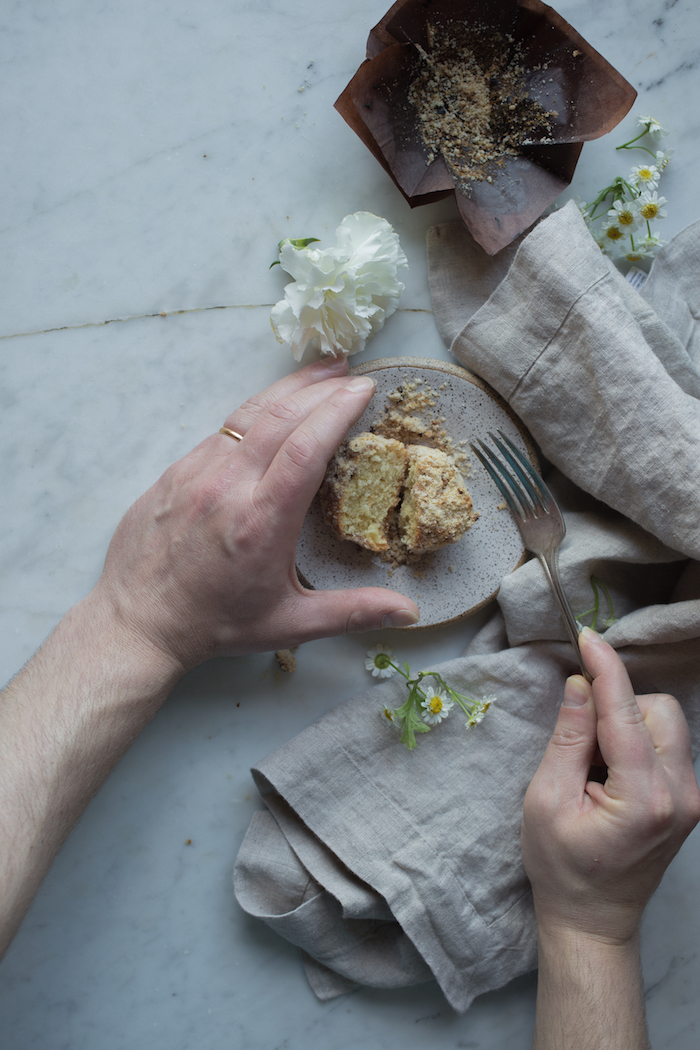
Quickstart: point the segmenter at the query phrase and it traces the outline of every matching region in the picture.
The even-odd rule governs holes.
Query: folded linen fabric
[[[504,578],[494,614],[461,657],[438,668],[456,689],[475,695],[495,694],[498,702],[481,725],[466,737],[461,720],[452,717],[410,754],[379,723],[379,708],[403,702],[403,684],[392,680],[336,708],[260,763],[252,772],[267,807],[252,823],[236,861],[235,890],[240,904],[302,949],[309,982],[322,999],[361,984],[390,988],[436,978],[452,1006],[463,1011],[475,997],[536,966],[536,934],[529,887],[520,862],[519,831],[523,796],[553,727],[566,676],[575,669],[565,630],[538,562],[532,560]],[[548,481],[562,506],[568,529],[560,560],[565,587],[578,611],[591,605],[590,575],[601,577],[610,592],[617,617],[605,636],[623,657],[638,691],[672,691],[685,708],[696,754],[700,740],[700,288],[700,222],[685,230],[660,252],[640,294],[602,256],[572,203],[539,224],[519,245],[507,273],[503,257],[487,258],[459,223],[436,227],[428,235],[432,301],[441,333],[459,361],[489,382],[513,406],[554,466]]]

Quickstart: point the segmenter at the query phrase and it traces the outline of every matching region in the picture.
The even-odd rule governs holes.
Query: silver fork
[[[585,665],[581,654],[578,637],[582,628],[574,616],[561,582],[558,565],[558,551],[566,532],[565,526],[559,507],[545,483],[508,437],[499,429],[500,439],[490,431],[489,437],[499,450],[513,473],[483,441],[477,441],[483,452],[470,443],[470,446],[502,493],[517,525],[526,548],[537,556],[544,570],[553,592],[560,606],[568,633],[575,650],[582,674],[591,683],[592,678]]]

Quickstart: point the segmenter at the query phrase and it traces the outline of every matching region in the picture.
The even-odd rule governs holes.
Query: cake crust
[[[405,445],[399,440],[365,432],[344,443],[330,462],[318,496],[325,521],[342,538],[379,553],[390,552],[396,559],[397,547],[413,557],[431,552],[458,541],[477,519],[465,482],[451,460],[442,450],[422,445]]]
[[[411,553],[427,553],[457,542],[476,520],[472,501],[463,479],[445,453],[439,449],[418,445],[408,446],[409,464],[399,516],[399,530],[402,541]]]

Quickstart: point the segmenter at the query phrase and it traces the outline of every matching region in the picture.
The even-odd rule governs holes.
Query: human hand
[[[319,592],[305,589],[297,578],[294,561],[297,538],[310,503],[323,478],[328,461],[368,404],[375,386],[364,377],[348,377],[346,361],[323,360],[282,379],[231,413],[224,425],[244,436],[240,442],[227,435],[213,434],[171,468],[131,507],[118,527],[108,551],[104,572],[89,601],[107,609],[138,643],[154,646],[183,672],[210,657],[294,646],[309,639],[390,626],[406,626],[418,620],[418,609],[410,599],[382,587]]]
[[[555,731],[525,797],[522,830],[523,862],[532,886],[539,930],[580,934],[611,944],[623,944],[635,939],[645,906],[668,865],[700,817],[700,793],[693,769],[688,726],[675,698],[661,693],[636,697],[621,659],[600,636],[586,628],[580,636],[584,659],[593,676],[592,687],[579,674],[568,679]],[[598,749],[608,772],[604,785],[589,779],[589,771]]]

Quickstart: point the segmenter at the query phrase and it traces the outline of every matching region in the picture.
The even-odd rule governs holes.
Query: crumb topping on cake
[[[440,449],[418,444],[406,445],[398,439],[365,432],[345,443],[330,462],[318,497],[326,523],[341,537],[380,554],[394,566],[415,560],[422,555],[458,541],[477,519],[465,482],[446,453]]]

